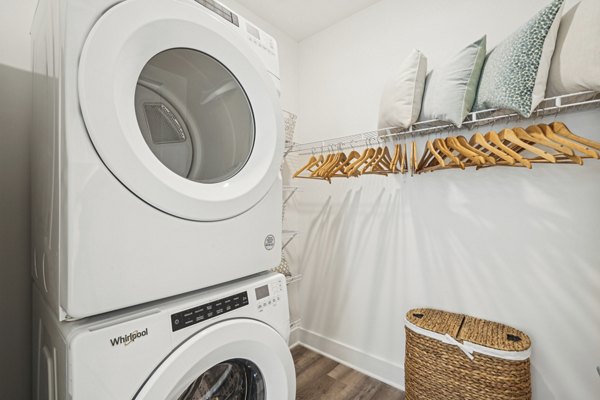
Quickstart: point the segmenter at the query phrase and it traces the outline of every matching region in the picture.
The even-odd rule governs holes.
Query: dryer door
[[[145,202],[169,214],[190,220],[211,221],[231,218],[248,210],[265,195],[277,177],[282,156],[282,119],[277,93],[264,66],[232,25],[223,21],[192,0],[126,0],[109,9],[95,24],[84,44],[79,67],[79,94],[82,113],[92,142],[103,162],[120,182]]]
[[[153,400],[184,400],[207,399],[256,400],[293,400],[295,396],[295,374],[293,361],[286,343],[276,331],[267,325],[250,319],[236,319],[216,324],[194,335],[181,345],[164,360],[139,390],[134,399]]]

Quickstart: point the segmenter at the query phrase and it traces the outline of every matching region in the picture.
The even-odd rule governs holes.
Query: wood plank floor
[[[314,352],[302,346],[296,346],[292,350],[296,370],[297,384],[297,391],[296,400],[351,400],[355,399],[366,400],[404,400],[404,393],[386,384],[365,375]]]

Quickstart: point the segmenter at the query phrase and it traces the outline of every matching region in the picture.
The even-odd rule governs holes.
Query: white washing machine
[[[32,26],[34,83],[34,125],[32,141],[32,275],[60,320],[76,319],[200,289],[270,269],[280,263],[281,239],[281,179],[279,171],[283,146],[283,125],[277,89],[278,75],[277,45],[274,39],[228,9],[211,0],[40,0]]]
[[[295,373],[293,361],[288,347],[289,327],[288,305],[285,279],[281,274],[267,273],[245,280],[182,296],[165,301],[72,322],[59,322],[47,305],[38,289],[34,287],[34,399],[39,400],[196,400],[200,399],[259,400],[293,400],[295,396]]]

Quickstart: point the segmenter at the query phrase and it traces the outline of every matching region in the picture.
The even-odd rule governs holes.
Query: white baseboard
[[[365,353],[358,349],[340,342],[333,340],[311,331],[298,327],[297,332],[298,343],[291,340],[289,341],[295,345],[300,344],[312,350],[362,373],[403,391],[405,387],[404,380],[404,369],[402,365],[396,364],[372,355]]]
[[[293,329],[290,332],[289,343],[289,347],[290,349],[300,344],[300,328],[298,327]]]

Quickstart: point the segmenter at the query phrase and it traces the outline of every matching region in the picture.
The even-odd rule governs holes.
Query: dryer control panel
[[[184,328],[210,319],[245,306],[249,304],[248,297],[248,292],[244,291],[234,295],[217,300],[192,308],[171,315],[172,332],[174,332]]]
[[[260,313],[268,307],[274,307],[278,305],[282,298],[282,291],[283,293],[285,282],[281,279],[277,280],[277,281],[255,288],[256,302],[256,307]]]

